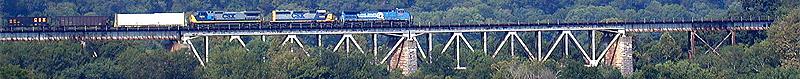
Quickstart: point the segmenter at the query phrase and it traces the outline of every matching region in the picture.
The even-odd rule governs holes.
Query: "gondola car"
[[[365,11],[351,11],[353,10],[347,11],[342,11],[341,15],[340,20],[345,23],[360,23],[358,22],[365,23],[377,23],[381,24],[396,23],[407,24],[411,24],[413,17],[410,13],[406,12],[405,9],[391,9],[389,10]]]
[[[272,18],[271,24],[272,23],[321,23],[334,22],[334,16],[333,14],[329,14],[326,10],[273,10],[271,14]]]
[[[203,25],[216,24],[214,25],[226,24],[230,25],[231,24],[237,25],[242,24],[257,24],[262,22],[261,17],[261,11],[246,11],[236,12],[216,11],[196,11],[196,13],[190,16],[190,22],[194,24],[199,24]]]
[[[7,21],[7,27],[42,27],[49,26],[48,21],[48,17],[40,16],[36,17],[5,17],[5,18]]]
[[[102,27],[110,25],[111,22],[110,17],[112,16],[53,16],[55,17],[51,17],[53,22],[50,24],[59,27]]]

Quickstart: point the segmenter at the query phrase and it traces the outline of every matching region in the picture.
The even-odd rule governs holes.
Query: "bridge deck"
[[[355,34],[382,33],[405,33],[409,32],[422,33],[468,32],[495,32],[518,31],[547,31],[570,30],[624,30],[627,32],[664,32],[687,31],[703,31],[742,30],[763,30],[768,29],[773,20],[710,20],[708,21],[657,21],[635,22],[600,22],[578,23],[520,23],[498,24],[458,24],[436,25],[387,26],[367,26],[330,28],[332,27],[306,28],[278,27],[268,26],[247,26],[204,28],[133,28],[111,29],[61,29],[39,30],[0,30],[0,41],[50,41],[73,40],[177,40],[185,36],[213,36],[236,35],[277,35],[300,34],[344,34],[348,33]]]

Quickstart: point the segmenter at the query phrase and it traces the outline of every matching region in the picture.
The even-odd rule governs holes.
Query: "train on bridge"
[[[328,27],[332,28],[356,25],[377,25],[400,26],[407,26],[412,24],[413,20],[413,16],[404,9],[395,8],[395,9],[364,11],[349,10],[338,13],[332,13],[325,10],[275,10],[271,11],[269,16],[264,16],[265,12],[261,11],[201,11],[174,13],[158,13],[136,14],[116,14],[112,16],[45,16],[23,17],[5,17],[7,25],[1,26],[5,30],[24,29],[64,29],[77,28],[92,29],[145,28],[196,28],[219,27],[245,27],[294,28],[321,28]]]

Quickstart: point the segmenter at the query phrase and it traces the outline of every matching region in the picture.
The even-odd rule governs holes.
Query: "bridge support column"
[[[310,56],[310,54],[305,50],[303,45],[297,36],[298,35],[287,35],[287,36],[284,40],[281,45],[285,45],[287,42],[292,43],[296,43],[303,51],[307,56]]]
[[[488,49],[487,44],[487,40],[488,36],[487,38],[487,32],[483,32],[482,35],[483,35],[482,39],[483,37],[483,47],[482,45],[483,49],[484,55],[488,55],[488,51],[487,53],[488,50],[487,47]]]
[[[528,47],[527,46],[524,42],[519,36],[516,31],[511,31],[513,32],[507,32],[509,33],[505,36],[503,42],[502,40],[499,46],[493,54],[492,57],[496,57],[496,56],[503,47],[507,41],[511,38],[511,46],[510,44],[511,50],[511,56],[515,56],[514,55],[513,49],[514,45],[513,46],[514,40],[520,41],[519,42],[525,50],[529,56],[529,60],[533,60],[534,59],[532,54]]]
[[[182,43],[186,43],[190,45],[190,48],[192,52],[199,62],[201,66],[203,66],[205,69],[206,65],[204,63],[203,59],[201,59],[201,57],[199,55],[198,51],[197,51],[195,46],[194,45],[191,41],[191,39],[195,38],[197,37],[183,37],[180,39],[184,42]]]
[[[337,44],[336,45],[333,50],[333,52],[336,52],[341,45],[343,43],[347,43],[345,44],[347,52],[351,52],[348,50],[350,50],[350,46],[349,44],[351,43],[357,47],[362,54],[366,54],[365,53],[358,43],[357,40],[356,42],[354,37],[353,39],[353,34],[344,34]]]
[[[694,58],[695,52],[696,54],[695,44],[696,44],[695,40],[695,36],[694,36],[696,32],[694,31],[693,31],[689,32],[690,41],[689,39],[690,44],[689,47],[690,49],[688,53],[688,57],[690,60],[693,56]]]
[[[380,64],[383,64],[391,55],[392,59],[391,58],[389,66],[388,70],[392,71],[391,68],[399,68],[403,70],[401,74],[408,75],[414,73],[417,69],[417,52],[421,52],[422,58],[426,58],[426,54],[422,51],[425,51],[422,49],[416,36],[419,36],[419,34],[409,33],[405,33],[401,35],[397,35],[387,34],[388,35],[402,37],[397,42],[390,50],[386,55],[381,61]]]
[[[373,51],[374,61],[377,61],[377,57],[379,56],[377,56],[379,49],[378,48],[378,44],[377,39],[378,35],[377,34],[373,34],[373,43],[372,41],[373,45]]]
[[[697,34],[696,33],[692,33],[693,36],[697,38],[702,42],[706,45],[705,46],[709,48],[710,49],[706,51],[703,53],[707,53],[711,52],[717,55],[719,55],[719,53],[715,50],[718,48],[714,47],[713,47],[709,44],[711,43],[709,43]],[[721,42],[720,40],[719,45],[718,43],[717,47],[721,45],[725,40],[727,40],[731,34],[730,33],[727,35],[726,36]],[[695,53],[691,54],[694,55],[694,54]],[[694,41],[693,39],[692,41]]]
[[[611,51],[616,51],[616,49],[621,45],[617,45],[621,43],[617,42],[622,38],[620,37],[627,37],[624,30],[618,30],[612,39],[602,51],[602,53],[598,56],[594,57],[594,59],[588,60],[591,62],[589,62],[590,64],[589,65],[593,67],[598,65],[601,61],[608,62],[612,62],[612,61],[607,59],[605,60],[602,59],[606,58],[618,58],[612,56],[617,54],[609,51],[611,48]],[[608,54],[610,55],[608,56],[605,55],[609,53],[613,53],[612,54]],[[626,45],[629,46],[631,45]],[[630,39],[629,37],[628,39]],[[630,50],[632,50],[631,48]],[[615,49],[612,49],[613,48]]]
[[[464,42],[468,48],[469,46],[470,51],[474,52],[474,50],[467,40],[465,38],[463,34],[464,33],[459,32],[455,32],[457,33],[454,33],[445,45],[445,46],[441,52],[442,53],[446,52],[446,51],[452,43],[454,41],[456,41],[455,45],[456,49],[454,49],[456,52],[456,56],[457,66],[453,69],[466,69],[466,67],[464,67],[460,66],[460,44],[463,40],[463,44]]]
[[[432,35],[433,37],[433,33],[428,33],[428,41],[427,39],[428,43],[428,47],[429,51],[427,52],[432,52],[433,48],[432,50],[433,46],[432,37],[433,39]]]
[[[588,59],[589,67],[594,67],[598,66],[598,64],[602,61],[599,56],[598,58],[597,51],[597,49],[596,44],[598,43],[597,40],[597,36],[596,34],[598,30],[592,30],[590,34],[592,35],[590,35],[591,43],[590,41],[591,49],[591,57],[588,57],[592,59]],[[609,42],[607,49],[602,51],[607,51],[610,46],[612,46],[612,44],[617,44],[613,42],[613,41],[616,41],[620,34],[624,36],[624,31],[618,31],[615,33],[619,33],[612,38],[612,41],[610,44]],[[603,54],[599,55],[602,56],[602,55]],[[579,44],[578,46],[580,46]]]
[[[633,71],[633,66],[632,53],[633,47],[632,40],[633,42],[632,37],[629,37],[626,35],[624,30],[620,30],[616,31],[609,31],[617,33],[613,38],[608,44],[605,49],[601,52],[601,54],[593,59],[589,60],[589,65],[587,66],[593,67],[597,66],[600,62],[603,62],[603,64],[610,65],[619,69],[623,76],[630,76]]]
[[[210,37],[206,36],[204,38],[205,51],[204,49],[205,53],[205,61],[208,62],[209,58],[208,60],[209,50],[209,45],[210,47],[208,40],[209,42],[209,38]]]
[[[81,40],[82,41],[79,41],[82,46],[82,48],[84,51],[85,52],[90,52],[85,50],[87,50],[87,46],[86,42]],[[98,56],[96,52],[92,51],[92,57],[97,57]]]
[[[564,57],[569,58],[570,58],[569,49],[569,35],[565,35],[568,36],[563,39],[564,43]],[[571,31],[561,31],[565,33],[563,34],[571,34]],[[562,39],[558,39],[556,40],[560,40]]]
[[[568,42],[571,40],[573,42],[575,47],[577,47],[583,56],[583,58],[588,65],[586,66],[592,67],[597,66],[600,61],[598,61],[602,58],[593,57],[596,55],[588,55],[584,48],[581,45],[571,31],[562,31],[562,32],[558,37],[550,49],[544,57],[538,60],[541,61],[547,60],[554,50],[558,45],[562,39],[564,39],[565,51],[565,52],[570,49],[567,48],[570,46]],[[616,35],[614,40],[612,40],[612,42],[616,40],[617,37],[619,37],[619,35],[624,34],[624,30],[621,31]],[[565,57],[569,57],[569,54],[566,54]],[[593,35],[591,39],[595,39]],[[608,49],[607,47],[606,51]]]
[[[589,63],[591,68],[592,67],[597,66],[597,63],[600,61],[590,58],[590,55],[588,55],[584,48],[581,48],[584,46],[580,46],[583,44],[580,44],[576,38],[572,33],[571,31],[564,31],[565,34],[569,36],[569,37],[575,45],[583,55],[583,56],[585,60],[585,62]],[[565,43],[565,48],[568,48],[569,44],[570,43],[566,43],[569,39],[565,39]],[[568,57],[570,56],[565,56]]]
[[[732,30],[730,30],[731,34],[731,38],[729,39],[731,39],[731,43],[732,45],[736,44],[736,32]]]
[[[536,59],[539,59],[537,60],[542,61],[541,58],[543,58],[542,53],[542,43],[543,45],[542,40],[543,42],[542,37],[542,31],[537,31],[537,48],[538,54],[536,55],[538,55]]]
[[[621,74],[624,76],[629,76],[632,74],[633,70],[632,49],[633,51],[632,37],[629,37],[625,35],[621,36],[617,40],[610,43],[609,47],[613,49],[602,53],[609,53],[604,56],[607,58],[603,58],[604,64],[609,65],[615,67],[620,70]]]
[[[701,40],[702,42],[706,44],[706,46],[710,49],[708,50],[707,50],[703,53],[707,53],[711,52],[717,55],[719,55],[719,52],[717,51],[721,45],[725,43],[728,40],[726,39],[731,39],[730,44],[732,45],[736,44],[735,41],[735,32],[731,30],[730,31],[721,41],[720,41],[714,46],[713,47],[709,45],[709,43],[701,37],[695,33],[694,36],[695,36]]]
[[[434,33],[428,33],[428,35],[427,41],[429,42],[427,42],[428,44],[427,48],[428,46],[428,52],[432,52],[433,48],[433,36],[432,38],[433,34]],[[431,63],[430,59],[426,62]]]
[[[248,51],[250,51],[246,46],[246,45],[243,41],[240,36],[230,36],[229,42],[234,42],[232,41],[236,40],[241,44],[239,45],[243,45],[241,46]]]

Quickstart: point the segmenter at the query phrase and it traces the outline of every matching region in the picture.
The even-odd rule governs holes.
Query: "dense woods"
[[[307,56],[295,46],[281,44],[284,36],[270,36],[264,39],[259,36],[249,36],[244,38],[247,44],[247,49],[234,42],[229,42],[227,37],[211,37],[209,59],[205,67],[201,66],[190,50],[171,52],[167,48],[177,41],[87,41],[87,46],[83,48],[79,41],[38,42],[0,42],[0,78],[188,78],[386,78],[527,78],[565,78],[572,79],[599,78],[603,79],[630,78],[644,79],[649,78],[763,78],[796,79],[800,78],[800,30],[800,2],[793,0],[390,0],[198,0],[0,0],[0,16],[57,16],[80,15],[111,15],[118,13],[187,12],[201,10],[241,11],[248,10],[269,11],[277,9],[324,9],[336,12],[346,10],[365,10],[405,8],[415,16],[415,24],[458,24],[574,22],[643,21],[702,20],[737,19],[775,19],[771,29],[766,31],[737,31],[737,44],[725,44],[719,50],[719,55],[708,53],[699,53],[689,59],[687,52],[689,51],[688,32],[642,33],[630,33],[634,40],[634,65],[635,71],[632,76],[622,76],[617,69],[610,66],[586,67],[578,52],[570,55],[556,55],[545,61],[529,61],[522,51],[515,51],[516,56],[510,56],[508,51],[502,51],[496,59],[481,51],[480,33],[465,33],[471,45],[479,49],[470,53],[467,48],[462,47],[461,65],[470,68],[465,70],[453,70],[455,51],[440,53],[450,34],[436,34],[432,52],[425,51],[432,57],[420,60],[420,70],[409,76],[404,76],[397,72],[388,72],[386,64],[374,64],[390,47],[389,41],[395,41],[400,38],[384,36],[378,41],[388,43],[379,45],[380,52],[376,57],[371,53],[332,51],[333,47],[341,35],[327,35],[323,37],[325,46],[315,47],[315,36],[303,36],[306,49],[311,55]],[[727,32],[698,32],[709,41],[720,41]],[[489,33],[489,39],[501,39],[505,33]],[[525,39],[535,39],[534,33],[523,32],[520,36]],[[357,35],[356,40],[371,40],[371,35]],[[494,50],[500,41],[489,41],[489,49]],[[588,32],[576,32],[578,38],[587,38]],[[545,38],[545,45],[551,45],[555,38]],[[359,41],[360,45],[371,47],[372,43],[367,41]],[[703,46],[696,45],[699,52],[709,50]],[[555,36],[557,32],[546,32],[545,36]],[[193,40],[197,46],[203,46],[200,40]],[[528,43],[532,43],[536,40],[523,40]],[[368,48],[364,51],[373,51]]]

